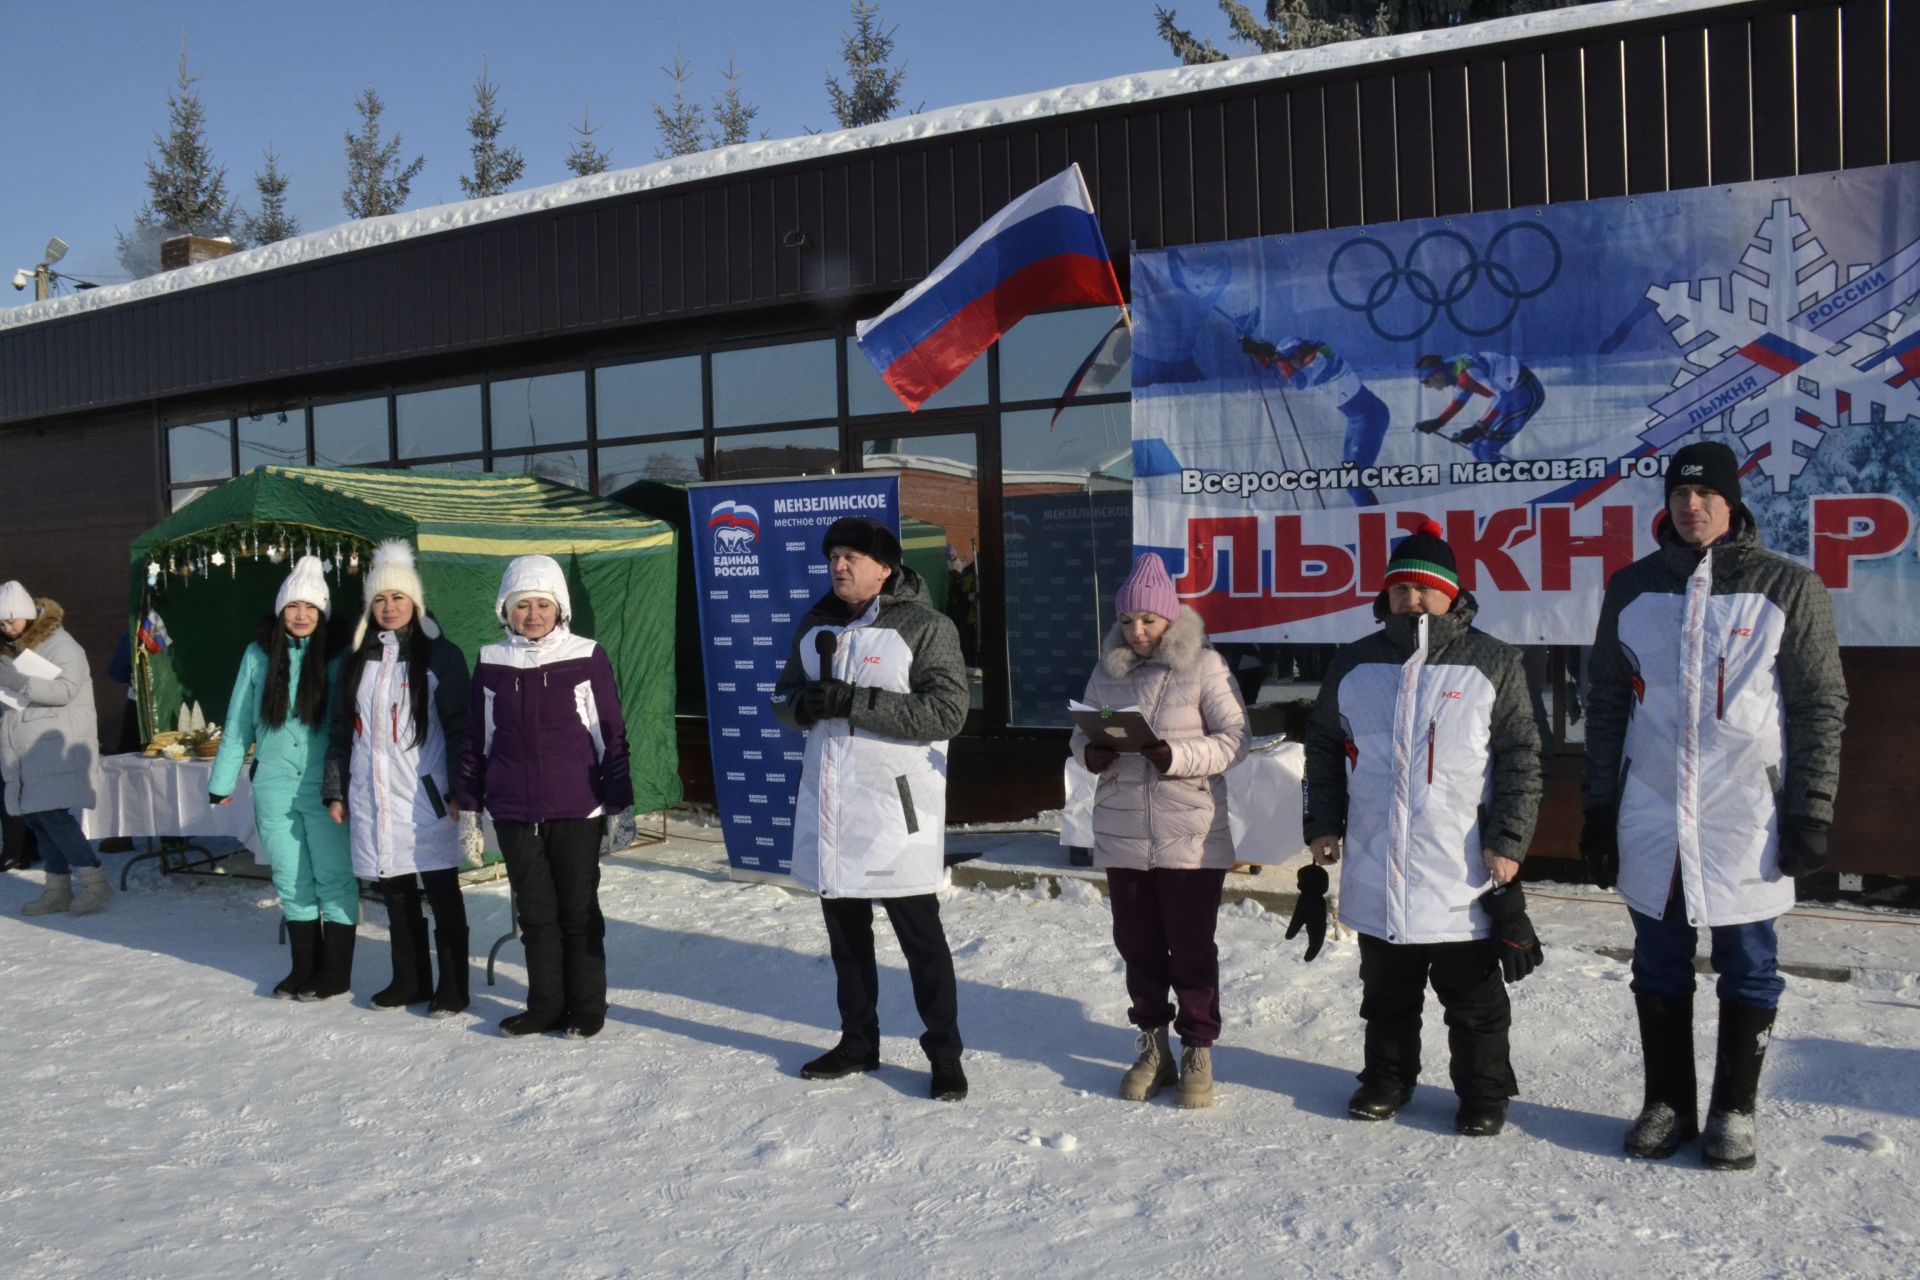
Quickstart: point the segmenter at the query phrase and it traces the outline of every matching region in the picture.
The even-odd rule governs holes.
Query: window
[[[855,339],[847,338],[849,414],[858,415],[906,412],[906,407],[860,350]],[[986,403],[988,397],[988,355],[982,355],[950,383],[922,406],[922,411]]]
[[[1067,727],[1066,702],[1082,695],[1112,615],[1112,597],[1130,570],[1132,545],[1131,447],[1126,404],[1070,407],[1050,429],[1051,411],[1037,410],[1002,415],[1004,571],[1011,722],[1020,725]]]
[[[1057,400],[1078,368],[1119,318],[1117,308],[1099,307],[1028,316],[999,342],[1000,355],[1001,397],[1003,401]],[[1110,393],[1126,392],[1130,387],[1130,363],[1102,391]]]
[[[495,473],[528,475],[585,490],[589,488],[588,458],[586,449],[575,449],[533,453],[495,454],[489,469]]]
[[[598,452],[598,493],[609,496],[638,481],[647,480],[683,485],[703,478],[705,469],[705,445],[700,438],[661,441],[601,448]]]
[[[697,356],[682,357],[606,367],[596,370],[596,435],[599,440],[694,431],[703,428],[700,361]]]
[[[464,386],[399,395],[395,400],[398,434],[399,457],[403,459],[480,452],[482,447],[480,387]]]
[[[238,419],[239,468],[243,472],[262,465],[304,465],[308,462],[305,409],[294,408],[244,417]]]
[[[572,372],[491,383],[489,390],[491,414],[491,447],[496,450],[583,441],[587,438],[586,387],[584,373]]]
[[[714,426],[723,427],[831,418],[839,414],[834,341],[820,341],[719,352],[712,357]]]
[[[211,480],[223,480],[233,475],[230,419],[220,419],[171,427],[168,432],[169,468],[170,481],[174,484]]]
[[[326,467],[346,467],[382,463],[389,459],[388,418],[388,401],[383,398],[316,406],[313,410],[315,464]]]
[[[817,428],[724,436],[715,439],[714,480],[745,479],[793,475],[829,474],[838,470],[840,458],[839,431],[833,427]]]

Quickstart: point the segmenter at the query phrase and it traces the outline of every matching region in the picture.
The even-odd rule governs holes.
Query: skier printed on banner
[[[1390,423],[1390,411],[1332,346],[1315,338],[1286,336],[1271,342],[1248,334],[1241,339],[1241,348],[1258,366],[1275,371],[1283,386],[1295,390],[1320,392],[1330,398],[1346,422],[1342,460],[1348,465],[1366,467],[1376,463]],[[1379,505],[1370,486],[1353,486],[1347,490],[1357,506]]]
[[[1476,352],[1446,358],[1430,353],[1419,356],[1413,373],[1427,389],[1453,391],[1449,403],[1438,415],[1416,422],[1416,429],[1427,434],[1438,433],[1477,396],[1492,402],[1479,420],[1446,438],[1467,448],[1480,462],[1497,461],[1504,447],[1518,435],[1544,404],[1544,391],[1536,375],[1517,358],[1501,352]]]

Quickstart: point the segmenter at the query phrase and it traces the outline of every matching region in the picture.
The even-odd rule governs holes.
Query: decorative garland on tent
[[[339,581],[350,575],[357,576],[372,554],[373,541],[357,534],[290,522],[259,521],[200,529],[165,544],[149,548],[146,575],[148,588],[178,579],[183,585],[197,576],[208,580],[222,568],[235,577],[242,557],[278,565],[308,554],[321,558],[323,573]]]

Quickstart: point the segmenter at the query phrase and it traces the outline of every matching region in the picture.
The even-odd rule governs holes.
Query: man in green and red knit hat
[[[1507,1042],[1512,1013],[1504,983],[1519,980],[1542,960],[1516,877],[1531,838],[1543,786],[1539,734],[1519,651],[1473,628],[1477,604],[1459,582],[1455,556],[1432,520],[1395,547],[1374,611],[1382,629],[1339,650],[1308,721],[1304,830],[1318,865],[1341,863],[1341,920],[1359,933],[1366,1062],[1348,1112],[1357,1119],[1390,1120],[1410,1098],[1420,1070],[1421,1009],[1429,982],[1446,1012],[1457,1130],[1467,1136],[1492,1136],[1503,1129],[1507,1102],[1517,1091]]]

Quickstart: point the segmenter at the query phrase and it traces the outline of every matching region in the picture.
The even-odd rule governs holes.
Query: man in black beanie
[[[788,661],[771,698],[778,719],[808,735],[793,823],[792,876],[820,895],[835,975],[842,1036],[835,1046],[800,1068],[807,1080],[829,1080],[879,1069],[878,972],[872,923],[874,901],[881,902],[900,943],[925,1031],[920,1041],[931,1065],[930,1096],[952,1102],[966,1098],[954,967],[939,915],[937,892],[944,880],[944,826],[947,741],[963,727],[971,696],[955,624],[930,606],[924,582],[901,562],[901,545],[892,530],[872,520],[850,516],[833,522],[821,543],[833,586],[800,621]]]
[[[1827,590],[1808,568],[1762,549],[1757,524],[1742,503],[1738,459],[1724,442],[1695,442],[1674,453],[1665,475],[1666,511],[1657,526],[1658,549],[1615,574],[1607,587],[1592,654],[1582,852],[1596,885],[1620,888],[1636,932],[1632,980],[1645,1068],[1644,1106],[1624,1139],[1631,1155],[1662,1160],[1700,1134],[1691,1024],[1697,930],[1708,927],[1720,1006],[1718,1047],[1702,1156],[1710,1168],[1747,1169],[1756,1163],[1754,1113],[1759,1075],[1784,982],[1778,972],[1775,920],[1795,903],[1793,878],[1825,867],[1847,698]]]

